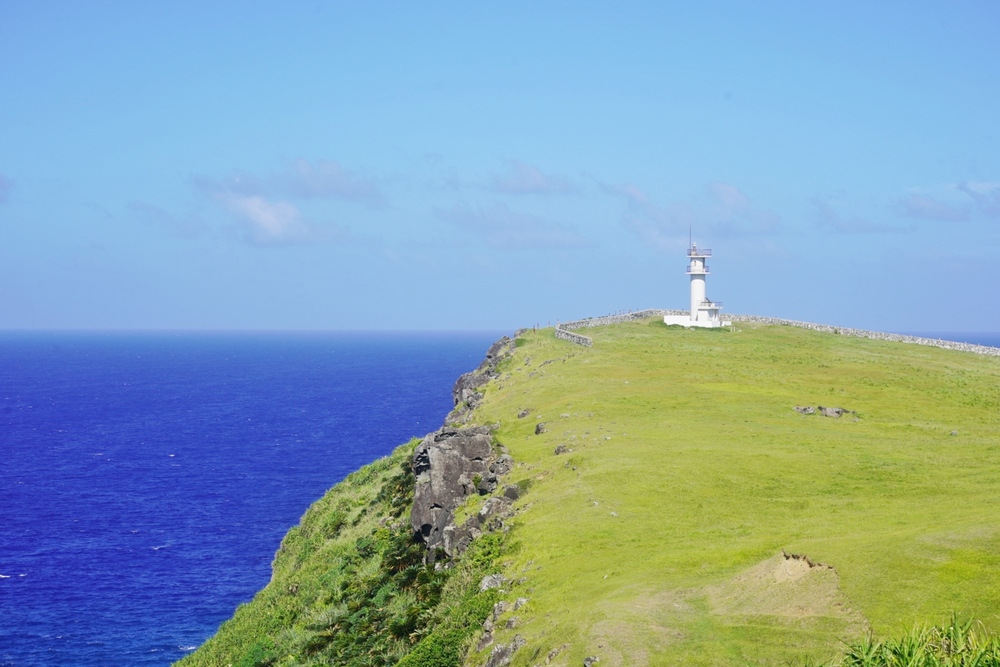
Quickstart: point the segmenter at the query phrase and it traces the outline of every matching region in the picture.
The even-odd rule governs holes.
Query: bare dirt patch
[[[657,661],[655,656],[697,636],[700,619],[707,613],[721,629],[763,625],[775,628],[785,627],[792,632],[837,628],[836,635],[842,640],[862,634],[868,628],[864,617],[854,609],[839,587],[839,576],[834,568],[801,555],[781,552],[719,583],[697,588],[644,592],[625,600],[608,601],[598,606],[599,619],[591,625],[587,634],[586,650],[600,656],[602,664],[612,667],[628,666],[643,667]],[[561,654],[551,667],[562,667]]]
[[[839,587],[839,578],[834,568],[811,560],[806,556],[783,552],[740,573],[723,583],[707,587],[706,591],[712,613],[727,616],[769,616],[790,619],[826,617],[844,620],[850,626],[864,627],[864,618],[852,608]]]

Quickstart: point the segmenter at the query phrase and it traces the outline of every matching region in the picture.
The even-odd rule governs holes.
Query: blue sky
[[[0,2],[0,328],[509,329],[626,309],[687,307],[683,252],[689,233],[714,251],[708,292],[725,310],[887,330],[1000,331],[1000,5],[991,2],[789,3],[400,3]]]

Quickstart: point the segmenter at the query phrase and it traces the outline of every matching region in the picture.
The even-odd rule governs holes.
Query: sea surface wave
[[[477,366],[498,333],[333,333],[297,334],[7,333],[0,339],[0,666],[66,665],[168,665],[196,647],[269,580],[271,560],[283,535],[324,491],[349,473],[411,438],[437,429],[451,406],[450,388],[457,376]]]

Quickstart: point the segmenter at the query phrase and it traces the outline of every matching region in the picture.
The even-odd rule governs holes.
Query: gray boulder
[[[475,646],[477,651],[482,651],[489,646],[493,644],[494,639],[492,624],[490,622],[490,627],[484,629],[484,633]]]
[[[508,455],[500,466],[499,457],[495,455],[490,431],[485,427],[474,427],[464,429],[444,428],[425,437],[414,453],[412,468],[416,478],[411,521],[414,530],[431,550],[442,545],[444,529],[452,523],[454,509],[468,496],[490,490],[490,484],[496,485],[497,473],[490,470],[509,470]]]
[[[481,524],[485,523],[490,517],[497,516],[505,516],[509,515],[511,506],[511,501],[505,497],[490,497],[483,505],[478,513],[478,517]]]
[[[491,619],[494,624],[499,618],[499,617],[507,611],[509,607],[509,603],[505,601],[500,601],[495,604],[491,613]]]
[[[481,581],[479,585],[479,590],[482,592],[492,589],[501,587],[506,582],[506,578],[501,574],[492,574],[490,575],[486,575]]]
[[[561,646],[553,648],[548,654],[545,661],[546,665],[550,664],[561,652],[570,646],[567,644],[562,644]]]
[[[483,667],[507,667],[510,663],[515,652],[526,644],[526,641],[517,634],[510,644],[502,644],[494,646],[490,656]]]

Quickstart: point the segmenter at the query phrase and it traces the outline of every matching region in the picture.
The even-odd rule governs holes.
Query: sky
[[[731,312],[892,331],[1000,331],[1000,5],[994,2],[508,2],[504,3],[128,2],[0,2],[0,329],[512,329],[632,309],[688,307],[687,238],[713,250],[707,293]]]

